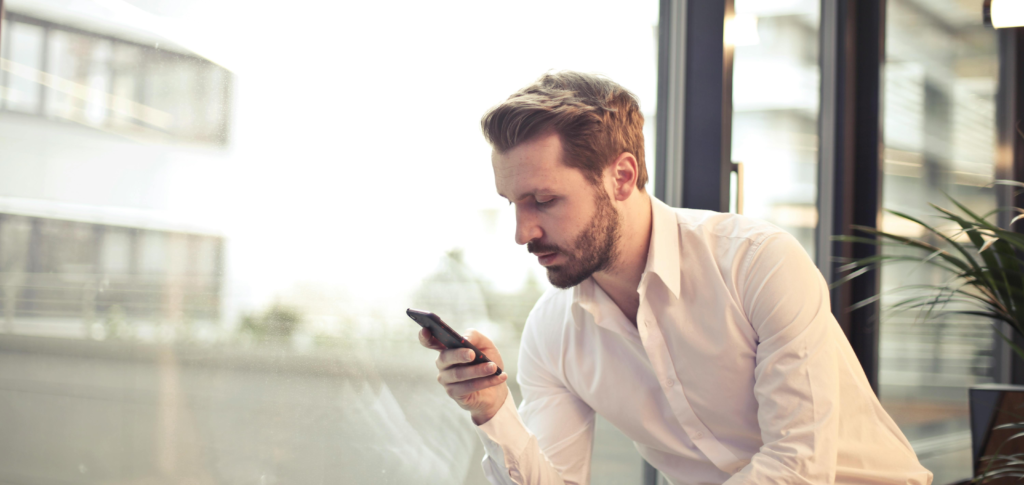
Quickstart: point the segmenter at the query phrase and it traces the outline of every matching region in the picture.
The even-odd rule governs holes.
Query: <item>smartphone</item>
[[[434,337],[448,349],[459,348],[467,348],[473,350],[476,357],[475,360],[464,365],[472,365],[491,362],[486,355],[446,324],[434,313],[411,309],[407,309],[407,315],[422,327],[428,329]],[[496,376],[502,374],[502,370],[499,366],[493,375]]]

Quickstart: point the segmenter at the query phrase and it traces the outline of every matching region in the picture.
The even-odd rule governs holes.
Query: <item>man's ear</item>
[[[637,189],[636,185],[638,174],[638,163],[634,155],[628,152],[623,152],[616,158],[608,168],[613,184],[613,195],[617,201],[622,201],[627,199]]]

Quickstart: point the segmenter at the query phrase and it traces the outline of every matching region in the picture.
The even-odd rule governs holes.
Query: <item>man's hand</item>
[[[438,381],[445,389],[449,396],[457,402],[460,407],[469,411],[474,422],[478,426],[487,422],[497,413],[506,399],[509,391],[505,383],[508,374],[503,371],[499,376],[492,376],[496,370],[495,364],[504,370],[504,364],[498,351],[487,337],[475,330],[469,330],[464,337],[488,357],[493,362],[474,365],[464,365],[476,359],[472,349],[448,349],[434,338],[427,329],[422,329],[419,334],[419,340],[422,346],[440,351],[436,364],[439,370]]]

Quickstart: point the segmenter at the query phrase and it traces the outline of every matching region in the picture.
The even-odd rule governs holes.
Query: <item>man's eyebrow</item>
[[[547,187],[543,187],[538,189],[520,194],[517,198],[513,199],[499,192],[498,191],[498,195],[502,197],[511,202],[515,200],[521,200],[529,196],[536,196],[537,194],[548,193],[554,193],[554,191]]]
[[[505,195],[499,193],[499,195],[511,204],[512,204],[516,201],[521,200],[525,197],[531,195],[530,193],[526,193],[515,199],[509,197]]]

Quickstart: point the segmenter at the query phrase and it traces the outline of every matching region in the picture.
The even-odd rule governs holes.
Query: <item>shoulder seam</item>
[[[769,231],[759,231],[751,235],[737,235],[723,234],[712,231],[708,233],[711,235],[717,237],[732,239],[744,239],[749,240],[754,243],[754,247],[758,246],[770,237],[782,234],[790,234],[783,229],[772,226],[773,230]],[[684,225],[690,228],[696,228],[696,225],[685,222],[678,222],[679,227]]]

